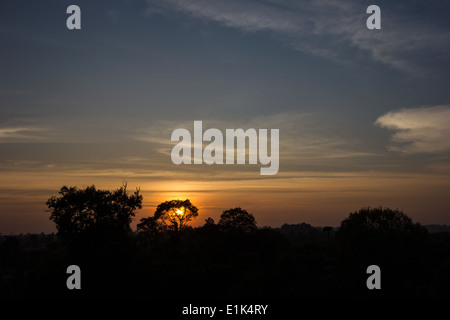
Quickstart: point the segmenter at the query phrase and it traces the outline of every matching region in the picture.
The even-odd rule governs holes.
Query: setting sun
[[[183,208],[180,208],[176,210],[176,214],[179,215],[183,215],[184,213]]]

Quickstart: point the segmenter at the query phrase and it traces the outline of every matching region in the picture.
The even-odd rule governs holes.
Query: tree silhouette
[[[214,219],[211,218],[211,217],[207,217],[209,218],[205,219],[205,223],[201,228],[203,231],[210,232],[210,233],[218,231],[219,229],[218,225],[215,224]]]
[[[138,232],[142,232],[149,235],[155,235],[160,232],[168,230],[167,226],[158,219],[153,216],[149,217],[143,218],[140,219],[140,223],[137,224],[137,230]]]
[[[363,239],[376,237],[377,238],[382,237],[386,239],[400,236],[425,233],[426,231],[419,223],[414,223],[410,217],[398,210],[394,210],[387,208],[377,207],[379,208],[363,208],[356,212],[350,213],[349,217],[342,221],[337,234],[338,239],[345,239],[351,241],[358,239]]]
[[[142,197],[137,189],[132,196],[127,194],[126,183],[123,186],[112,192],[103,190],[96,189],[94,185],[81,189],[63,186],[59,192],[59,196],[53,196],[45,203],[48,207],[47,211],[51,213],[49,219],[56,223],[59,236],[66,239],[76,235],[85,233],[120,232],[126,232],[131,231],[130,224],[135,214],[135,209],[141,209],[142,205]]]
[[[379,207],[377,208],[364,208],[352,213],[344,220],[335,235],[336,243],[336,253],[338,264],[340,286],[349,294],[359,297],[369,294],[365,288],[357,285],[365,279],[360,271],[373,264],[377,265],[383,270],[390,270],[383,275],[384,283],[389,283],[389,287],[384,287],[384,296],[389,297],[396,297],[400,292],[404,295],[411,295],[420,294],[421,286],[411,287],[397,279],[412,279],[426,270],[426,265],[419,259],[425,255],[428,235],[426,229],[399,210]]]
[[[205,219],[205,222],[204,227],[208,227],[215,226],[214,218],[213,220],[211,217],[207,217],[209,218]]]
[[[257,229],[256,225],[256,221],[253,215],[249,213],[245,210],[239,207],[235,207],[237,208],[232,208],[224,211],[219,220],[218,224],[221,229],[225,231],[235,231],[252,232]]]
[[[420,224],[414,223],[410,217],[400,211],[382,207],[374,208],[367,207],[353,213],[341,222],[341,226],[336,233],[336,239],[339,246],[350,254],[357,256],[363,255],[367,256],[371,254],[386,257],[390,254],[394,257],[398,249],[404,251],[405,247],[413,246],[419,243],[423,243],[427,232]]]
[[[146,218],[141,219],[140,227],[142,231],[146,226],[153,224],[157,226],[159,222],[160,224],[158,228],[164,228],[161,226],[166,226],[170,229],[175,231],[179,231],[185,228],[187,223],[192,220],[198,216],[198,208],[193,205],[192,204],[189,199],[183,200],[174,200],[166,201],[158,205],[154,214],[152,218],[154,220],[145,220]]]

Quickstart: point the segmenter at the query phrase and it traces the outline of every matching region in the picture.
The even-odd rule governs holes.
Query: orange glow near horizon
[[[322,173],[312,172],[296,173],[297,177],[281,172],[275,178],[263,180],[259,177],[244,178],[238,173],[230,174],[225,181],[220,177],[195,181],[193,177],[189,179],[165,180],[154,179],[151,184],[146,178],[123,178],[78,176],[64,175],[62,171],[46,175],[46,179],[42,179],[43,174],[38,172],[7,172],[0,183],[1,194],[0,199],[1,213],[0,217],[1,233],[52,232],[56,231],[52,222],[48,220],[49,215],[45,211],[45,201],[57,193],[63,185],[83,187],[94,184],[97,188],[105,190],[116,190],[126,179],[129,193],[140,187],[143,198],[143,208],[137,212],[131,226],[134,230],[140,218],[152,216],[160,203],[170,200],[190,200],[199,210],[199,216],[188,224],[194,227],[201,226],[209,216],[217,223],[224,210],[240,206],[255,216],[258,226],[269,226],[278,227],[285,223],[299,223],[304,222],[319,226],[327,225],[336,226],[351,212],[367,206],[382,206],[402,210],[416,221],[424,224],[439,223],[450,223],[445,214],[450,201],[445,193],[450,186],[450,182],[445,175],[441,176],[428,174],[382,174],[374,172],[358,173]]]

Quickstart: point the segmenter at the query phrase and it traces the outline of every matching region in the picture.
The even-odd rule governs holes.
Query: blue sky
[[[421,223],[450,223],[448,212],[450,111],[449,69],[450,33],[449,21],[450,5],[445,1],[335,1],[331,0],[291,1],[58,1],[3,1],[0,5],[0,167],[1,173],[0,219],[3,233],[53,230],[44,211],[43,203],[63,185],[96,185],[101,188],[117,188],[125,179],[132,187],[140,185],[144,192],[143,216],[151,214],[157,204],[169,197],[192,198],[199,203],[201,218],[216,217],[225,209],[239,205],[248,208],[262,224],[276,225],[299,222],[336,225],[350,212],[367,205],[383,205],[403,209]],[[258,177],[259,169],[249,166],[174,166],[170,160],[170,133],[178,127],[192,128],[193,120],[202,120],[207,127],[226,128],[280,128],[280,172],[274,178]],[[382,30],[367,30],[365,9],[373,3],[381,7]],[[68,30],[66,9],[72,3],[81,7],[81,30]],[[260,201],[263,194],[268,202]]]

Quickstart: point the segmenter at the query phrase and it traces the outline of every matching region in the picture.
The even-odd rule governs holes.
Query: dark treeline
[[[411,298],[450,298],[448,290],[450,283],[450,236],[449,232],[427,233],[421,243],[384,243],[372,244],[379,250],[370,250],[362,243],[356,243],[349,253],[336,238],[336,231],[324,232],[322,228],[315,228],[308,224],[284,225],[280,228],[259,228],[251,233],[227,233],[211,226],[191,228],[175,233],[168,231],[154,236],[133,232],[126,241],[117,241],[107,238],[93,242],[89,241],[68,247],[56,235],[34,234],[15,236],[3,236],[0,242],[0,298],[36,298],[40,299],[81,298],[135,298],[163,300],[216,299],[237,298],[256,299],[313,299],[317,298],[338,299],[390,298],[394,299]],[[68,290],[66,286],[66,267],[72,264],[79,265],[82,271],[82,290]],[[365,283],[367,278],[366,269],[369,264],[378,264],[382,271],[382,290],[368,290]]]
[[[154,301],[178,301],[240,299],[282,300],[317,299],[406,299],[411,298],[450,299],[450,233],[443,231],[431,233],[402,212],[385,208],[364,208],[351,214],[343,220],[339,228],[324,227],[318,228],[305,223],[284,225],[279,228],[257,227],[253,215],[240,208],[225,210],[217,224],[209,217],[201,227],[192,228],[187,223],[184,212],[175,211],[185,220],[164,223],[164,212],[170,212],[172,202],[165,202],[150,220],[142,219],[136,231],[117,227],[114,223],[99,225],[100,221],[108,221],[104,216],[100,219],[97,212],[90,212],[96,218],[91,226],[83,221],[83,228],[74,228],[73,223],[78,219],[66,219],[65,212],[59,210],[58,235],[32,234],[17,236],[1,236],[0,241],[0,297],[16,299],[26,298],[37,299],[100,299],[104,298],[131,299],[150,299]],[[369,275],[365,272],[369,265],[378,265],[381,269],[381,290],[369,290],[365,284]],[[68,265],[78,265],[81,269],[81,290],[69,290],[66,286]],[[189,206],[195,214],[195,207],[189,202],[183,202],[185,212]],[[48,208],[57,207],[55,198]],[[128,200],[125,193],[115,194]],[[71,229],[61,226],[67,222]],[[76,210],[71,209],[72,218]]]

